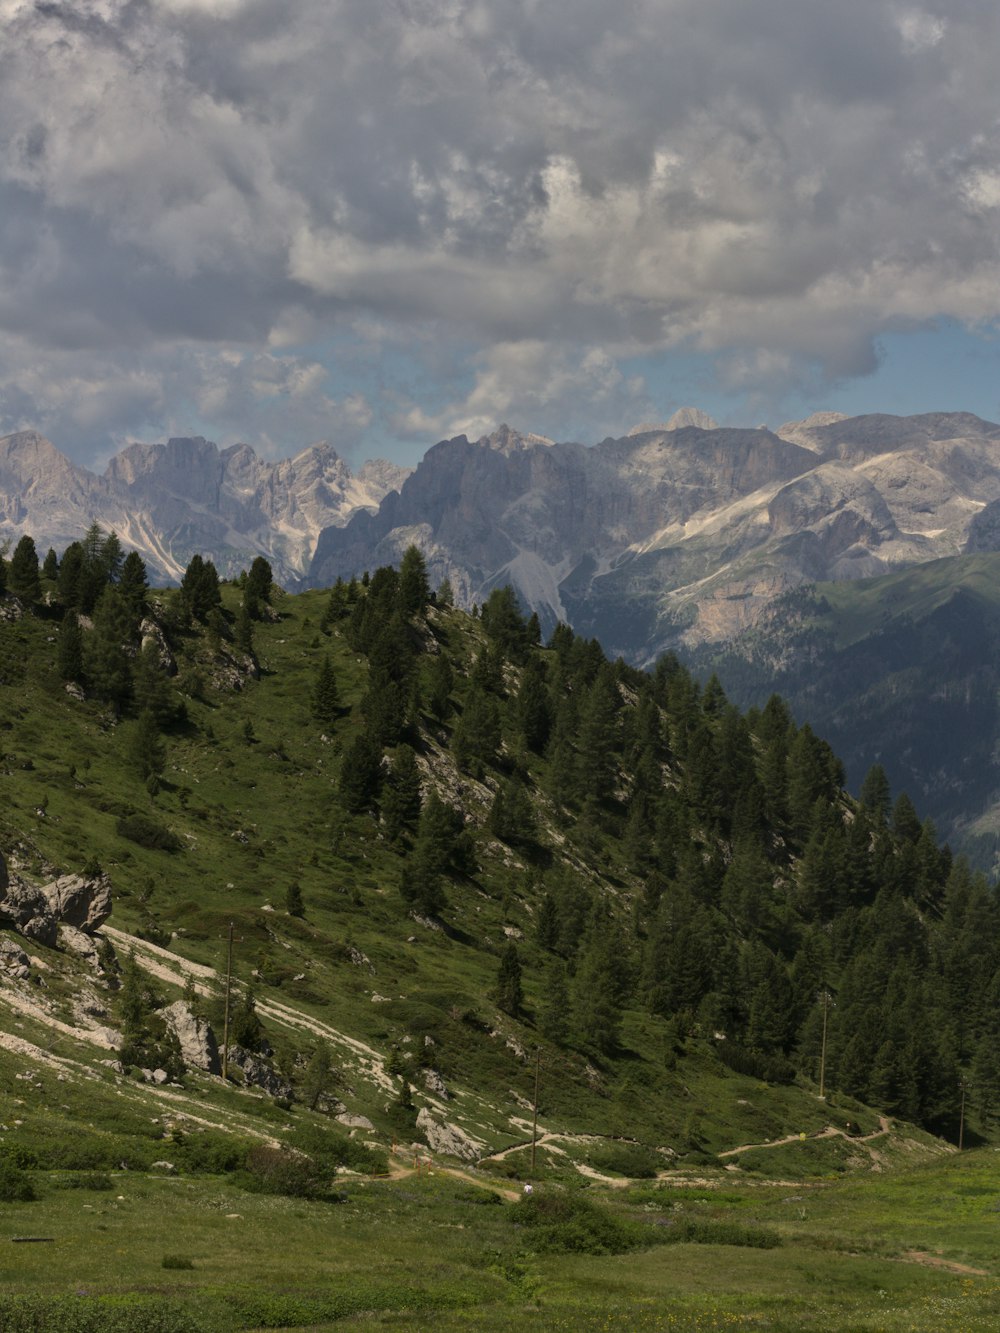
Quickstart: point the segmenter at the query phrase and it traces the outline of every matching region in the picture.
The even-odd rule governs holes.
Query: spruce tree
[[[84,658],[87,681],[95,694],[113,705],[119,712],[132,694],[132,667],[128,650],[132,629],[132,618],[116,588],[106,588],[94,614],[94,628],[85,641]]]
[[[122,563],[118,584],[119,591],[124,602],[128,607],[138,625],[146,612],[148,588],[147,573],[145,563],[136,551],[130,551]]]
[[[244,601],[251,619],[261,619],[263,606],[270,601],[273,582],[272,567],[264,556],[256,556],[252,563],[244,587]]]
[[[523,1004],[522,971],[518,951],[514,941],[509,940],[501,956],[498,972],[496,989],[497,1003],[500,1009],[512,1017],[519,1017]]]
[[[161,735],[155,716],[149,709],[141,711],[137,720],[131,725],[127,745],[127,757],[131,767],[144,781],[154,778],[159,778],[164,769],[166,761],[166,747]]]
[[[340,697],[336,677],[329,654],[326,654],[315,681],[312,702],[313,716],[324,726],[332,726],[340,715]]]
[[[338,784],[341,799],[346,809],[352,813],[360,813],[370,809],[377,798],[382,783],[381,748],[366,731],[358,734],[345,751]]]
[[[68,610],[61,624],[57,641],[57,664],[60,678],[69,682],[77,682],[82,679],[84,666],[83,647],[83,635],[75,612]]]
[[[430,597],[430,592],[424,556],[416,545],[410,545],[404,554],[399,573],[398,598],[398,606],[403,615],[409,616],[422,612]]]
[[[58,558],[54,549],[50,547],[47,552],[42,567],[42,576],[50,582],[54,583],[58,580],[59,565]]]
[[[419,820],[421,808],[421,780],[414,753],[410,746],[404,744],[397,747],[389,777],[384,789],[381,804],[382,816],[386,834],[393,841],[399,839],[404,833],[413,829]]]
[[[10,559],[7,574],[7,584],[9,591],[22,600],[33,602],[41,597],[41,587],[39,571],[39,563],[34,541],[29,535],[25,534],[19,540]]]

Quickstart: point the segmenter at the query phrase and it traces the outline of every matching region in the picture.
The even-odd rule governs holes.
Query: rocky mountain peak
[[[641,423],[634,426],[627,433],[628,438],[646,434],[661,432],[671,432],[691,427],[703,430],[718,430],[718,425],[713,418],[700,409],[693,407],[684,407],[676,411],[666,423]]]

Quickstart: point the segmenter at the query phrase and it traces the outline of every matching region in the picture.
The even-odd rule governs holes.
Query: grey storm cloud
[[[1000,15],[993,4],[954,0],[939,9],[875,0],[625,0],[384,0],[81,0],[63,4],[0,0],[0,427],[35,424],[92,453],[113,437],[177,424],[185,412],[278,450],[285,434],[359,439],[379,411],[402,434],[478,427],[519,401],[549,420],[582,395],[620,411],[644,392],[614,368],[624,356],[689,348],[717,356],[720,383],[789,383],[870,373],[877,334],[946,317],[987,324],[1000,314],[1000,96],[994,70]],[[445,375],[433,408],[394,389],[381,404],[329,386],[324,359],[282,350],[380,328],[389,347],[432,340],[465,357],[473,388]]]

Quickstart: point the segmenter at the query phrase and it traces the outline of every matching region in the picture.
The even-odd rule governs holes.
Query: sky
[[[246,440],[264,457],[284,457],[324,438],[354,465],[375,455],[413,464],[436,439],[486,433],[499,424],[589,444],[693,404],[724,424],[777,425],[817,410],[911,412],[962,409],[1000,420],[1000,78],[1000,9],[993,0],[944,0],[931,8],[882,0],[381,0],[0,0],[0,433],[37,428],[77,461],[97,467],[127,442],[201,433],[223,445]]]

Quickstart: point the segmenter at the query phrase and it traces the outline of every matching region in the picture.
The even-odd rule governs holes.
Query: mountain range
[[[322,586],[396,560],[411,542],[423,549],[433,582],[448,578],[459,606],[480,603],[494,587],[510,583],[547,629],[562,619],[633,662],[649,662],[666,649],[726,643],[753,628],[776,598],[801,585],[878,576],[944,557],[1000,549],[1000,426],[966,413],[852,417],[826,412],[772,430],[721,428],[697,410],[685,409],[664,425],[641,425],[623,437],[587,446],[501,428],[476,442],[461,436],[434,444],[413,471],[376,460],[354,473],[326,442],[277,463],[262,460],[245,444],[221,450],[202,438],[132,445],[112,459],[101,477],[73,464],[37,432],[23,432],[0,440],[0,536],[31,532],[40,548],[65,546],[95,520],[141,552],[155,576],[176,580],[195,550],[214,561],[223,575],[239,572],[257,553],[268,556],[279,580],[293,587]]]
[[[29,532],[42,552],[50,545],[60,552],[95,522],[118,533],[125,546],[135,548],[144,557],[154,581],[177,581],[195,552],[213,560],[222,576],[235,575],[259,554],[267,555],[279,580],[296,585],[308,567],[317,536],[327,527],[345,522],[362,507],[376,508],[384,496],[403,481],[408,471],[381,460],[368,462],[355,475],[327,442],[316,443],[288,460],[265,462],[246,444],[222,449],[200,437],[170,439],[166,444],[132,444],[113,458],[101,476],[76,465],[38,432],[26,431],[0,438],[0,537],[14,540]]]

